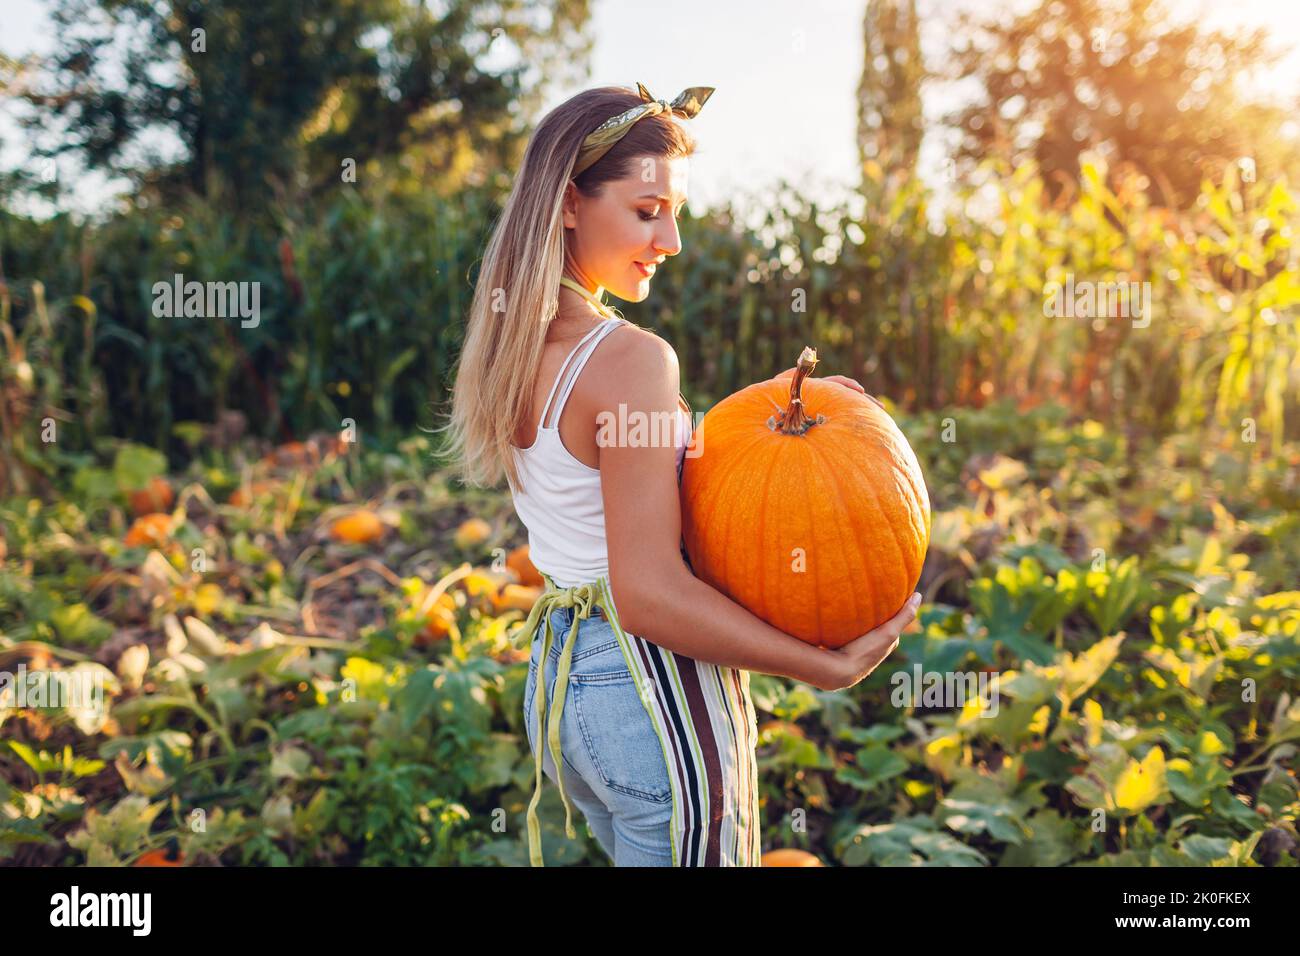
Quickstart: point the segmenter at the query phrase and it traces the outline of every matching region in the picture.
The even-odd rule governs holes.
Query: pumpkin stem
[[[815,348],[805,347],[799,357],[791,385],[790,399],[786,409],[778,414],[771,417],[768,422],[770,428],[791,435],[802,434],[815,424],[821,423],[825,419],[819,415],[815,419],[809,416],[804,406],[801,396],[801,389],[804,379],[813,372],[818,360]]]

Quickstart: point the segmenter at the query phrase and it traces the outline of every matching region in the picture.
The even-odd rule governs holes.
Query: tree
[[[404,0],[51,0],[58,47],[22,95],[33,109],[26,122],[33,131],[46,131],[45,155],[75,151],[92,167],[127,176],[139,186],[227,195],[244,210],[274,195],[291,202],[305,190],[342,177],[348,159],[359,167],[409,149],[436,173],[463,176],[500,167],[516,154],[529,114],[545,95],[543,81],[524,88],[528,64],[551,82],[579,67],[592,43],[583,32],[590,0],[446,0],[442,4]]]
[[[1266,47],[1264,29],[1230,35],[1174,20],[1156,0],[1046,0],[1019,17],[1000,12],[965,13],[953,30],[959,40],[949,78],[978,80],[984,95],[947,118],[961,132],[959,162],[998,156],[1015,163],[1033,157],[1057,194],[1078,176],[1080,153],[1097,147],[1116,165],[1128,162],[1152,180],[1166,205],[1181,206],[1197,195],[1202,176],[1220,174],[1223,166],[1249,157],[1259,177],[1295,170],[1296,154],[1278,139],[1278,127],[1294,110],[1246,99],[1236,86],[1239,72],[1251,67],[1267,67],[1281,55]]]
[[[858,89],[858,142],[860,161],[864,166],[875,162],[891,183],[907,178],[914,172],[924,130],[922,110],[921,86],[926,74],[920,47],[919,24],[914,0],[868,0],[863,17],[864,65]]]

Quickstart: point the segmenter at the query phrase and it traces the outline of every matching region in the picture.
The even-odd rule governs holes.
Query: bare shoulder
[[[661,390],[668,389],[675,395],[679,385],[679,363],[673,347],[663,338],[651,331],[628,324],[611,333],[594,356],[590,364],[594,366],[593,385],[600,395],[626,394],[634,392],[647,396]]]

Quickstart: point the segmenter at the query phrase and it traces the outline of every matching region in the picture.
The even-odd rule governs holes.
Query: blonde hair
[[[510,193],[486,246],[470,309],[452,393],[445,458],[467,485],[496,486],[504,475],[513,488],[522,488],[513,453],[513,436],[529,414],[535,382],[542,361],[548,325],[556,317],[560,284],[566,262],[562,208],[564,193],[583,139],[601,123],[643,101],[635,91],[618,87],[602,87],[581,92],[550,111],[534,131]],[[649,155],[667,159],[692,155],[695,144],[687,132],[664,113],[639,120],[603,157],[572,181],[583,196],[598,197],[606,183],[625,177],[636,158]]]

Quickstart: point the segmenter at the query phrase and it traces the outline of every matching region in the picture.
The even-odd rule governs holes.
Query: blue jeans
[[[597,841],[616,866],[673,866],[671,819],[673,811],[672,789],[662,746],[614,630],[602,609],[596,607],[589,618],[581,622],[572,654],[568,686],[558,691],[555,684],[563,641],[556,639],[546,664],[546,699],[551,709],[557,704],[557,691],[565,694],[559,729],[565,790],[572,804],[584,815]],[[534,708],[544,621],[533,636],[528,676],[524,693],[524,715],[530,748],[535,761],[538,738]],[[569,633],[576,609],[569,607],[550,611],[551,626],[557,637]],[[557,784],[556,768],[549,749],[543,746],[543,770]]]

